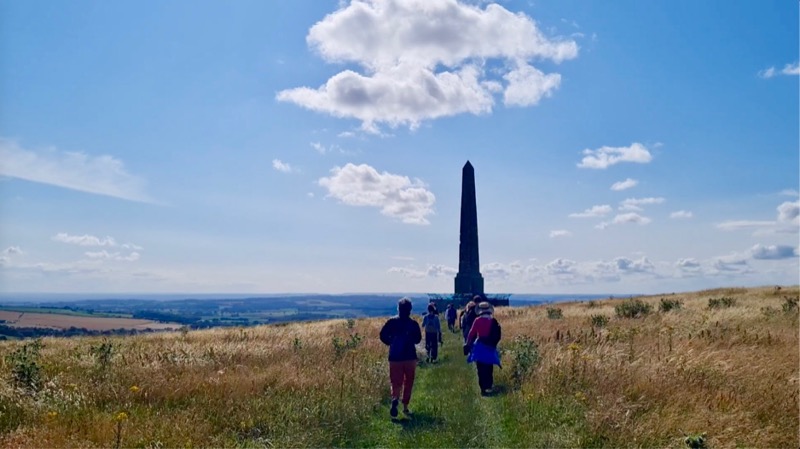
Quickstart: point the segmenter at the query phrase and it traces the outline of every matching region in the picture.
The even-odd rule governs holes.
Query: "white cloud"
[[[778,215],[778,221],[782,223],[788,223],[797,225],[800,224],[800,200],[793,202],[785,202],[777,207]]]
[[[689,211],[681,210],[679,211],[675,211],[670,214],[670,218],[675,219],[686,219],[691,218],[693,217],[693,213]]]
[[[800,192],[794,189],[786,189],[780,192],[781,195],[797,197],[798,196],[800,196]]]
[[[363,131],[378,132],[378,124],[416,128],[422,121],[464,113],[487,114],[492,111],[495,94],[501,92],[507,106],[531,106],[557,89],[560,82],[560,74],[545,74],[530,64],[532,60],[550,59],[556,63],[577,57],[578,47],[574,41],[547,38],[532,19],[522,13],[515,14],[496,4],[487,5],[484,9],[452,0],[425,1],[421,0],[365,0],[349,2],[314,25],[307,35],[306,41],[324,60],[334,63],[351,62],[361,68],[361,74],[351,69],[340,71],[318,88],[302,87],[284,90],[277,94],[277,99],[338,117],[361,120]],[[486,63],[501,62],[487,71]]]
[[[549,238],[568,237],[572,235],[571,231],[566,230],[554,230],[550,231]]]
[[[394,273],[402,275],[406,277],[415,278],[426,278],[453,277],[457,274],[457,270],[451,267],[439,264],[431,264],[425,269],[419,269],[413,266],[401,267],[392,267],[387,271],[390,273]]]
[[[628,147],[614,147],[604,146],[596,150],[585,149],[583,153],[585,156],[577,166],[580,168],[605,169],[620,162],[648,163],[652,160],[652,156],[649,151],[644,145],[635,142]]]
[[[616,215],[614,219],[610,222],[602,222],[595,226],[595,228],[600,229],[604,229],[611,225],[626,224],[635,224],[644,225],[648,224],[652,221],[650,218],[642,216],[634,212],[629,213],[621,214]]]
[[[273,159],[272,164],[273,168],[278,171],[285,173],[290,173],[294,170],[293,169],[288,163],[285,163],[278,159]]]
[[[374,168],[366,164],[356,165],[349,163],[343,167],[334,167],[331,171],[331,176],[318,179],[318,184],[328,190],[328,196],[333,197],[345,204],[355,206],[367,206],[380,208],[382,214],[395,218],[400,219],[405,223],[425,225],[429,224],[427,216],[434,213],[433,206],[435,202],[435,197],[433,193],[427,190],[425,184],[419,180],[411,181],[408,177],[384,172],[380,173]]]
[[[617,257],[613,261],[618,271],[624,273],[643,273],[654,272],[655,267],[645,256],[637,260],[633,260],[623,257]]]
[[[765,221],[743,220],[735,220],[733,221],[727,221],[716,225],[717,228],[724,231],[734,231],[741,230],[756,229],[773,226],[776,224],[774,221]]]
[[[620,191],[628,189],[633,187],[637,185],[638,181],[631,178],[627,178],[626,180],[622,181],[616,182],[611,186],[611,190],[616,191]]]
[[[574,218],[582,218],[599,217],[604,216],[612,211],[611,205],[595,205],[581,213],[573,213],[568,216]]]
[[[0,254],[7,256],[18,255],[22,255],[25,253],[17,246],[10,246],[3,250]]]
[[[50,238],[55,241],[83,246],[106,246],[113,247],[118,245],[113,237],[107,236],[105,238],[101,238],[91,235],[84,235],[80,236],[76,235],[70,235],[66,233],[60,233]]]
[[[507,106],[527,106],[536,105],[543,96],[550,96],[555,89],[560,85],[561,77],[559,74],[545,74],[534,67],[527,64],[520,64],[520,67],[506,74],[502,77],[509,83],[504,93],[504,104]]]
[[[767,260],[783,259],[796,257],[798,254],[796,248],[784,245],[766,245],[756,244],[751,248],[750,253],[754,259]]]
[[[665,199],[661,197],[650,197],[646,198],[630,198],[625,200],[620,203],[619,210],[625,210],[640,211],[642,210],[641,206],[646,205],[659,204],[663,203]]]
[[[697,271],[701,268],[701,264],[696,259],[692,258],[683,258],[678,260],[675,264],[675,266],[684,271],[693,271],[691,272]]]
[[[109,252],[105,250],[94,252],[84,252],[85,256],[91,259],[102,260],[127,261],[135,261],[140,258],[140,254],[134,251],[127,255],[122,255],[118,252],[109,253]]]
[[[145,182],[142,178],[129,174],[120,160],[108,155],[92,156],[79,152],[63,152],[53,148],[40,151],[34,151],[22,148],[16,142],[6,139],[0,138],[0,175],[51,185],[84,192],[140,202],[154,202],[145,192]]]
[[[758,75],[762,78],[768,79],[773,77],[777,75],[800,75],[800,62],[795,62],[794,64],[790,63],[785,65],[783,69],[779,70],[773,66],[759,72]]]

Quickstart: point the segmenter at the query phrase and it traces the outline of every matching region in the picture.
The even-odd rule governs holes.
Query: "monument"
[[[459,269],[454,281],[455,286],[454,291],[455,295],[479,295],[484,296],[484,280],[480,272],[477,215],[474,169],[468,160],[462,170],[462,186],[460,220]]]
[[[474,168],[468,160],[462,170],[462,186],[460,220],[459,259],[459,269],[454,281],[454,291],[453,295],[428,294],[430,300],[436,304],[438,309],[442,310],[448,303],[453,303],[457,307],[462,307],[476,295],[496,306],[508,306],[510,294],[502,294],[486,295],[484,291],[484,279],[480,272],[478,233],[476,193]]]

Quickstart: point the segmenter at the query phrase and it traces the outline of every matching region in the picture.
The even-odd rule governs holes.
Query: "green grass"
[[[419,363],[410,407],[415,415],[409,418],[400,413],[397,421],[390,420],[388,394],[382,405],[366,424],[363,434],[355,435],[344,446],[361,447],[399,447],[403,448],[438,447],[573,447],[599,444],[585,435],[586,425],[579,406],[576,402],[556,404],[535,401],[509,389],[499,378],[505,377],[495,366],[495,388],[499,393],[490,397],[481,397],[478,385],[475,365],[467,363],[462,353],[460,334],[445,333],[445,346],[440,348],[439,364]]]
[[[0,310],[12,312],[49,314],[75,316],[88,317],[117,318],[131,318],[131,314],[98,312],[91,312],[80,310],[74,310],[61,308],[33,307],[0,306]]]

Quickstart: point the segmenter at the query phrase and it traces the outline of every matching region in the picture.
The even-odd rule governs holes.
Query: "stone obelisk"
[[[460,228],[459,261],[459,269],[455,279],[455,296],[466,295],[470,298],[475,295],[484,296],[484,280],[480,272],[476,199],[474,169],[468,160],[462,169],[462,186]]]

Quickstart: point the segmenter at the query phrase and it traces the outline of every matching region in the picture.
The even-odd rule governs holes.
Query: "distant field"
[[[37,327],[58,329],[81,328],[100,331],[118,329],[136,329],[141,330],[149,328],[155,330],[177,329],[181,325],[175,324],[161,323],[149,320],[125,318],[96,317],[50,313],[35,313],[0,310],[0,320],[4,320],[6,325],[20,327]]]

